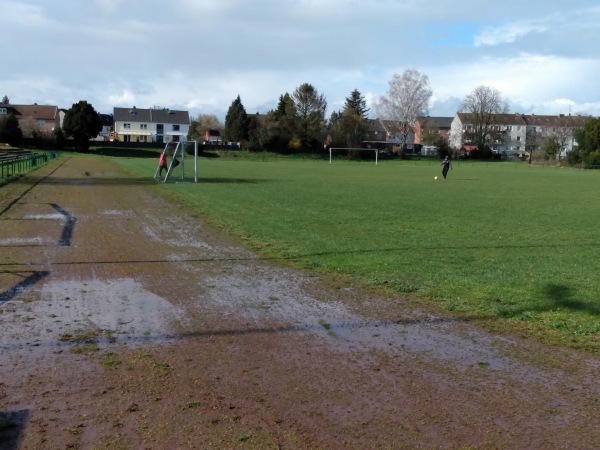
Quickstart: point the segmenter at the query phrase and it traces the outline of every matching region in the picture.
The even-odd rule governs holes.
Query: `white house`
[[[161,143],[185,141],[188,135],[190,126],[190,119],[188,111],[181,111],[166,109],[148,109],[136,108],[135,106],[131,108],[114,108],[114,132],[112,136],[113,139],[125,142],[154,142]]]
[[[533,150],[538,149],[544,137],[554,137],[561,143],[561,155],[563,156],[575,146],[574,134],[576,129],[585,123],[586,117],[578,116],[546,116],[515,114],[496,114],[488,135],[488,144],[491,150],[506,157],[523,156]],[[468,150],[476,146],[474,142],[469,141],[469,135],[475,124],[475,118],[473,114],[465,113],[457,113],[452,122],[450,132],[450,146],[456,150]]]

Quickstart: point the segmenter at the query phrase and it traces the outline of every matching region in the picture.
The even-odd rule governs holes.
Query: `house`
[[[114,123],[113,139],[125,142],[154,142],[158,143],[177,142],[185,141],[188,135],[190,126],[190,119],[188,111],[182,111],[156,108],[148,109],[136,108],[135,106],[131,108],[123,108],[115,107],[113,115]]]
[[[39,105],[35,104],[31,105],[0,104],[0,117],[4,117],[12,114],[17,118],[24,137],[33,137],[39,134],[50,136],[54,130],[60,127],[60,119],[58,107],[53,105]]]
[[[440,139],[448,142],[450,137],[450,131],[453,117],[440,117],[418,116],[414,125],[414,143],[420,145],[431,144]]]
[[[561,146],[562,157],[576,145],[574,135],[577,128],[582,126],[588,118],[580,116],[551,116],[525,115],[516,113],[514,114],[496,114],[488,136],[488,145],[493,152],[508,158],[528,156],[531,152],[537,150],[545,137],[554,137]],[[476,124],[475,115],[467,113],[457,113],[452,121],[450,133],[450,146],[455,149],[464,151],[466,147],[473,147],[475,143],[469,140],[469,134]]]
[[[527,123],[527,135],[530,141],[533,141],[535,148],[539,148],[542,140],[548,137],[554,138],[560,147],[559,158],[565,157],[567,153],[577,145],[575,135],[577,129],[583,126],[588,118],[585,116],[574,116],[561,114],[557,116],[539,115],[532,114],[525,116]]]
[[[109,141],[110,134],[113,127],[114,120],[112,115],[108,114],[99,114],[102,124],[102,128],[98,135],[92,140],[99,141]]]
[[[222,142],[222,138],[219,130],[214,129],[210,129],[205,132],[205,138],[204,143],[207,144],[218,144]]]
[[[398,121],[388,120],[378,118],[376,119],[369,120],[369,124],[363,144],[364,145],[369,148],[388,148],[390,149],[402,145],[402,137],[400,124]]]
[[[497,114],[493,116],[493,124],[489,125],[488,140],[488,145],[492,152],[508,158],[525,155],[527,124],[524,115],[518,114]],[[477,146],[470,135],[474,132],[477,125],[477,120],[475,115],[470,113],[462,113],[458,112],[452,121],[451,126],[449,143],[451,148],[465,152],[476,150]]]

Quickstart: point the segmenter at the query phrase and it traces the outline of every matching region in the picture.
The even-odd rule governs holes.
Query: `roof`
[[[519,125],[526,126],[527,124],[525,120],[523,115],[519,114],[493,114],[494,118],[493,125]],[[476,115],[471,113],[460,113],[460,112],[456,115],[463,124],[471,124],[475,122]]]
[[[576,127],[583,126],[589,117],[585,116],[557,115],[559,116],[537,115],[533,114],[524,116],[528,125],[532,126],[549,127]]]
[[[99,114],[103,126],[112,126],[113,124],[113,116],[108,114]]]
[[[436,128],[450,128],[454,117],[438,117],[422,116],[418,116],[416,120],[420,125],[421,127],[425,128],[426,126],[430,126]]]
[[[139,122],[158,123],[181,124],[190,125],[189,111],[182,111],[166,109],[150,109],[136,108],[135,106],[131,108],[124,108],[114,107],[114,120],[122,122]]]
[[[15,112],[15,113],[19,118],[30,117],[36,120],[48,120],[52,121],[56,120],[58,113],[58,107],[53,105],[25,105],[3,104],[3,107],[12,108]]]
[[[588,118],[587,116],[543,115],[537,115],[533,114],[529,115],[515,113],[513,114],[498,114],[494,115],[494,125],[511,125],[534,126],[547,127],[551,126],[558,127],[575,127],[582,126]],[[469,124],[474,122],[474,114],[468,113],[457,113],[458,119],[464,124]]]
[[[393,120],[389,120],[377,118],[378,119],[369,120],[369,131],[384,131],[390,133],[396,133],[402,130],[401,126],[401,122]]]

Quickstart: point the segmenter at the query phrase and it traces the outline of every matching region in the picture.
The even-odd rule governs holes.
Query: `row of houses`
[[[554,115],[496,114],[490,127],[488,144],[493,152],[508,157],[524,157],[540,147],[542,140],[547,137],[553,137],[561,147],[559,156],[564,157],[577,143],[575,137],[576,131],[585,124],[588,116]],[[418,116],[413,127],[413,132],[406,143],[409,151],[426,150],[429,144],[441,139],[446,142],[453,150],[466,153],[477,149],[473,139],[478,123],[475,115],[467,113],[458,113],[453,117],[440,117]],[[365,141],[366,145],[377,147],[399,146],[403,144],[399,124],[394,121],[376,119],[371,121]]]
[[[113,115],[105,114],[99,114],[103,126],[101,131],[95,139],[101,141],[115,140],[125,142],[153,142],[160,143],[186,141],[189,132],[190,122],[189,112],[162,108],[143,109],[134,107],[130,108],[114,108]],[[33,137],[37,135],[50,136],[55,129],[62,127],[66,110],[50,105],[24,105],[0,104],[0,117],[14,114],[25,137]]]
[[[585,123],[586,116],[555,115],[496,114],[491,129],[489,144],[492,151],[507,157],[524,156],[539,146],[543,138],[549,136],[555,137],[561,146],[562,157],[576,145],[575,131]],[[129,108],[115,107],[112,115],[100,114],[103,128],[96,140],[156,143],[177,142],[186,140],[190,129],[190,116],[188,111],[154,108],[146,109],[133,107]],[[467,152],[476,148],[471,138],[477,123],[474,115],[467,113],[458,113],[453,117],[441,117],[419,116],[416,120],[406,144],[409,151],[419,151],[426,144],[442,138],[453,150]],[[30,136],[35,133],[51,134],[54,129],[62,126],[66,110],[50,105],[22,105],[0,104],[0,116],[11,114],[15,115],[25,136]],[[370,121],[363,145],[375,148],[388,148],[404,145],[400,122],[377,118]]]

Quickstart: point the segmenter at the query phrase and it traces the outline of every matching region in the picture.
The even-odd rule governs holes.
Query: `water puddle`
[[[302,287],[304,280],[301,276],[285,270],[269,268],[259,272],[256,267],[251,268],[238,266],[225,273],[206,280],[208,300],[217,304],[226,314],[258,323],[289,324],[285,325],[273,325],[273,332],[307,332],[319,334],[337,348],[367,352],[374,350],[387,352],[393,355],[411,355],[449,364],[457,369],[477,367],[500,371],[518,379],[544,379],[543,373],[534,367],[519,362],[509,355],[516,344],[507,339],[490,335],[456,319],[436,317],[415,311],[405,317],[392,321],[369,320],[351,311],[341,302],[334,298],[318,298],[307,293]]]
[[[39,300],[31,301],[16,298],[4,304],[0,316],[3,330],[1,334],[0,349],[21,348],[27,346],[56,346],[62,343],[72,343],[79,336],[88,336],[95,342],[140,342],[162,336],[168,336],[171,330],[171,325],[185,322],[185,317],[179,309],[163,298],[147,290],[136,280],[127,278],[109,280],[51,281],[43,285],[39,294]]]

